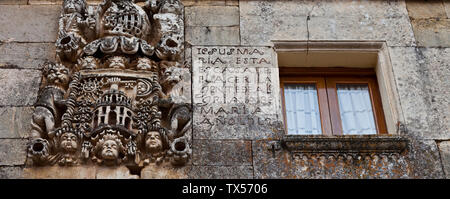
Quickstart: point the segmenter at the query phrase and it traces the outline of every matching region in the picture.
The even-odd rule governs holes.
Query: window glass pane
[[[337,87],[337,91],[339,106],[340,114],[342,122],[343,134],[346,135],[369,134],[376,134],[376,130],[372,106],[369,92],[368,85],[360,85],[338,84]]]
[[[285,84],[284,88],[285,100],[288,134],[322,134],[320,116],[318,101],[317,89],[315,84]]]

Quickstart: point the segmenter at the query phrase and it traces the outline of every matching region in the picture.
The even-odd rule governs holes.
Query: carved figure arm
[[[102,16],[104,16],[104,15],[108,8],[110,8],[113,4],[112,0],[105,0],[100,4],[98,5],[96,13],[94,14],[95,18],[96,21],[100,21]],[[98,26],[102,23],[96,23],[95,31],[98,31],[100,27]]]
[[[98,13],[99,13],[101,17],[107,9],[108,8],[112,5],[112,0],[105,0],[100,4],[99,5],[99,9]]]
[[[58,37],[61,38],[65,36],[66,36],[65,25],[65,18],[63,13],[60,17],[59,22],[59,30]]]
[[[79,27],[83,27],[82,26],[83,21],[80,14],[78,13],[73,13],[71,14],[62,14],[59,20],[59,36],[62,37],[66,36],[67,34],[68,28],[70,33],[70,27],[73,23],[74,24],[79,28]]]
[[[167,95],[161,90],[158,91],[159,99],[159,105],[166,108],[170,107],[173,103],[173,102],[172,98],[168,95]]]
[[[80,29],[84,30],[84,32],[88,32],[86,31],[91,30],[95,29],[95,26],[96,22],[94,17],[92,16],[88,16],[85,20],[79,19],[77,22],[80,27]]]
[[[88,7],[87,12],[87,16],[85,20],[84,19],[80,25],[80,26],[83,33],[87,42],[89,42],[95,39],[96,29],[97,22],[96,19],[96,10],[95,8],[91,6],[92,7]]]

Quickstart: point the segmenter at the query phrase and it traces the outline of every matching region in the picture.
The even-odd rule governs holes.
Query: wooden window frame
[[[386,123],[382,106],[381,97],[374,69],[346,68],[295,68],[287,67],[285,68],[280,68],[280,82],[282,102],[283,116],[286,134],[288,134],[286,108],[284,90],[284,84],[305,84],[312,83],[316,84],[318,95],[319,108],[322,128],[322,135],[336,135],[340,136],[343,135],[342,122],[341,120],[337,94],[337,84],[363,84],[368,85],[370,97],[375,123],[377,135],[388,135]]]
[[[387,134],[387,130],[385,122],[384,115],[382,108],[381,99],[377,83],[375,76],[363,77],[342,76],[340,77],[327,77],[326,80],[327,88],[327,92],[329,99],[329,104],[334,136],[335,135],[343,135],[342,124],[339,107],[338,101],[337,90],[337,84],[359,84],[368,86],[372,109],[374,116],[375,123],[377,134]]]
[[[286,109],[284,89],[284,84],[315,84],[317,91],[319,111],[320,115],[321,123],[322,134],[328,135],[332,135],[331,126],[330,115],[328,105],[328,100],[325,81],[324,77],[302,77],[301,79],[294,77],[280,77],[281,82],[280,82],[282,97],[283,110],[284,120],[284,125],[287,133],[288,128],[287,127],[287,122],[286,117],[287,119]]]

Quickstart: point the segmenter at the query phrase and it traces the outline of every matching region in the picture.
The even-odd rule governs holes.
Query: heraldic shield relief
[[[182,166],[189,162],[191,154],[191,122],[192,118],[190,101],[181,99],[183,88],[178,85],[184,79],[180,71],[184,71],[184,42],[183,5],[177,0],[150,0],[136,2],[132,0],[105,0],[98,5],[87,5],[85,0],[64,0],[62,13],[59,22],[59,33],[56,45],[57,63],[46,62],[43,66],[43,78],[39,96],[32,119],[31,141],[28,147],[28,154],[31,166],[56,165],[66,166],[85,164],[96,164],[108,166],[121,165],[144,166],[150,164],[170,163],[174,166]]]

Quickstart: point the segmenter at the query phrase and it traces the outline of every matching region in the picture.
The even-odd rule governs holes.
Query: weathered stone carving
[[[291,152],[310,153],[312,154],[317,153],[399,153],[397,154],[404,152],[408,146],[408,141],[406,138],[399,136],[362,135],[358,135],[342,137],[338,136],[333,137],[329,136],[316,136],[318,135],[305,136],[285,135],[281,141],[284,148]]]
[[[408,178],[411,172],[407,160],[404,155],[396,153],[318,153],[314,154],[308,153],[293,153],[292,158],[297,171],[304,171],[302,172],[298,172],[298,178],[339,178],[337,179],[346,178],[354,179],[367,178]]]
[[[60,28],[56,44],[58,63],[45,63],[44,68],[43,87],[40,92],[32,122],[33,129],[31,133],[32,137],[28,150],[30,159],[34,165],[61,165],[96,164],[111,166],[123,164],[143,166],[154,163],[158,165],[163,162],[169,162],[176,166],[183,166],[189,161],[191,153],[191,140],[186,133],[191,127],[192,116],[190,102],[174,102],[172,98],[182,94],[180,89],[173,89],[182,79],[184,34],[183,13],[183,5],[177,0],[147,0],[144,7],[140,7],[131,0],[105,0],[97,6],[88,6],[84,0],[64,0],[63,11],[59,22]]]
[[[57,54],[61,57],[73,61],[76,59],[81,52],[81,46],[86,45],[86,40],[83,35],[87,32],[91,30],[91,25],[93,22],[93,18],[86,19],[86,7],[87,5],[85,0],[65,0],[63,4],[63,11],[59,21],[59,32],[58,39],[56,43],[57,50]]]
[[[294,160],[302,167],[315,167],[319,168],[323,165],[329,165],[333,167],[342,167],[342,165],[350,165],[355,162],[359,164],[368,164],[379,165],[380,170],[390,171],[390,169],[382,169],[393,163],[397,166],[402,167],[397,169],[406,170],[407,165],[405,163],[403,156],[407,150],[408,146],[408,141],[406,138],[398,136],[378,136],[359,135],[348,137],[310,136],[302,136],[286,135],[281,142],[282,146],[290,152]]]
[[[60,119],[64,111],[64,105],[65,107],[64,99],[65,91],[68,85],[69,81],[69,71],[63,64],[58,64],[46,63],[43,70],[44,70],[43,75],[44,74],[46,82],[46,86],[42,89],[37,102],[35,105],[35,111],[32,118],[32,128],[31,137],[36,138],[45,137],[52,138],[54,133],[55,126],[60,125]]]

